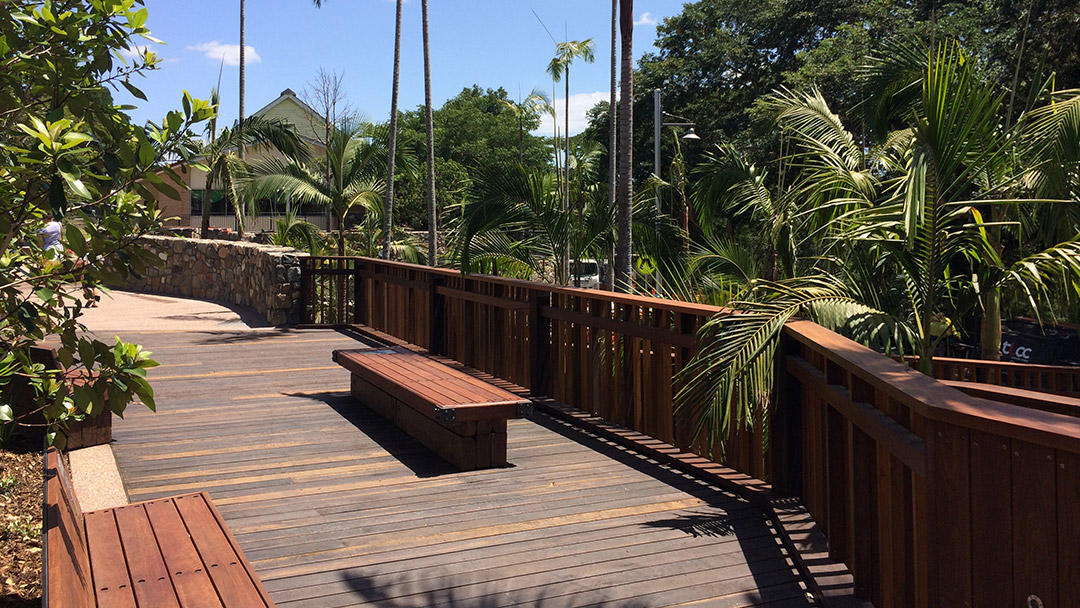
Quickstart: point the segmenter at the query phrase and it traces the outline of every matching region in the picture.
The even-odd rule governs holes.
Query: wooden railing
[[[1080,418],[965,395],[812,323],[795,320],[785,328],[777,371],[777,404],[766,421],[731,433],[722,464],[772,483],[777,491],[799,497],[827,535],[831,555],[851,567],[859,594],[879,607],[1029,606],[1035,597],[1045,606],[1077,605],[1080,569]],[[698,329],[718,308],[590,290],[580,290],[371,259],[313,258],[304,261],[305,324],[361,323],[627,427],[703,455],[711,447],[694,440],[671,408],[680,372],[695,353]]]
[[[774,461],[784,461],[773,480],[776,488],[798,495],[829,538],[830,554],[851,567],[858,593],[879,608],[917,606],[1066,606],[1080,601],[1080,428],[1078,418],[965,395],[808,321],[789,322],[784,334],[780,401],[774,414],[773,441],[782,443],[784,454],[773,454]]]
[[[487,276],[467,275],[452,271],[368,258],[302,258],[304,297],[303,325],[363,324],[529,389],[533,394],[546,396],[686,449],[706,453],[708,447],[696,441],[672,410],[678,375],[695,352],[698,328],[719,310],[714,307]],[[727,465],[763,479],[767,474],[762,438],[763,422],[753,430],[734,429],[726,443]]]
[[[1042,365],[1008,362],[940,357],[934,357],[932,377],[942,380],[970,382],[997,385],[1075,397],[1080,397],[1080,367]],[[917,357],[905,357],[909,365],[917,366]]]

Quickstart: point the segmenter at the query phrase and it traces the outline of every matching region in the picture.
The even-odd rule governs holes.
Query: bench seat
[[[353,396],[461,470],[506,466],[506,423],[508,419],[528,416],[531,412],[531,402],[406,348],[398,346],[376,349],[335,350],[332,359],[352,373],[351,390]]]
[[[50,447],[45,457],[45,522],[43,607],[132,608],[150,606],[165,608],[270,608],[274,605],[207,493],[188,494],[82,513],[59,452]]]

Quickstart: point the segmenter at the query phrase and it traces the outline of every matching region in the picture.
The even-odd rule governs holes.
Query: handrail
[[[939,382],[956,389],[970,396],[1045,411],[1076,417],[1080,417],[1080,398],[1054,394],[1043,392],[998,385],[950,380],[939,380]]]
[[[1061,395],[1080,396],[1080,366],[1064,366],[942,357],[935,357],[932,366],[932,373],[935,378],[941,380],[975,382],[992,385],[1008,386]],[[917,365],[917,357],[909,356],[903,359],[913,367]]]
[[[366,258],[330,257],[302,259],[306,322],[329,324],[359,323],[529,389],[534,396],[544,396],[696,454],[723,454],[721,464],[759,479],[768,479],[776,490],[798,496],[828,537],[830,555],[850,566],[858,594],[880,606],[977,606],[991,598],[1040,596],[1053,605],[1059,583],[1080,560],[1080,547],[1059,540],[1080,535],[1080,418],[1038,408],[1046,398],[1020,406],[1022,395],[1009,394],[1012,404],[970,396],[807,320],[788,321],[780,340],[775,407],[746,429],[733,424],[722,452],[704,442],[672,408],[681,372],[697,353],[700,327],[722,309],[707,305],[565,287]],[[999,528],[1011,542],[994,544]],[[1040,366],[1038,374],[1062,373]]]
[[[872,385],[876,389],[927,419],[960,425],[1017,439],[1035,442],[1080,453],[1080,419],[1071,416],[970,396],[950,386],[912,370],[906,366],[810,321],[791,321],[785,328],[785,332],[808,347],[829,349],[828,357],[830,361],[844,364],[845,369]]]
[[[561,294],[581,297],[602,298],[615,303],[637,305],[661,305],[674,311],[711,316],[726,309],[711,305],[609,291],[563,286],[520,279],[490,275],[465,273],[452,269],[420,265],[404,262],[354,256],[313,256],[305,259],[310,261],[339,259],[346,260],[356,260],[373,265],[407,271],[422,271],[439,276],[461,278],[490,284],[544,291],[553,294]]]

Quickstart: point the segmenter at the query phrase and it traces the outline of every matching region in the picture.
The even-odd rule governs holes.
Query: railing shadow
[[[551,596],[543,586],[511,590],[500,590],[501,581],[488,581],[478,585],[467,577],[461,575],[459,583],[452,576],[448,582],[445,577],[440,577],[442,589],[415,589],[425,581],[403,576],[397,581],[383,577],[366,577],[347,570],[342,573],[342,577],[355,595],[367,602],[386,608],[399,608],[423,606],[429,608],[450,608],[464,606],[475,608],[498,608],[506,606],[532,607],[536,608],[556,606],[617,606],[621,608],[644,608],[649,604],[633,599],[593,598],[584,603],[574,603],[572,595]],[[471,585],[473,590],[467,590],[466,585]]]
[[[208,330],[193,332],[199,334],[204,334],[208,337],[201,339],[195,343],[205,345],[223,345],[260,342],[275,339],[295,332],[295,330],[283,329],[276,329],[267,331],[233,330]]]
[[[804,588],[804,582],[793,565],[787,566],[793,558],[778,539],[778,535],[764,512],[743,499],[723,489],[660,464],[644,455],[604,439],[580,427],[542,415],[533,415],[531,420],[550,430],[599,452],[657,480],[677,488],[705,502],[705,508],[695,513],[679,514],[643,523],[643,527],[679,530],[695,538],[733,536],[739,544],[749,570],[761,597],[781,592],[789,594],[794,587]],[[806,600],[808,606],[813,604],[805,595],[795,594],[796,601]],[[731,517],[729,512],[736,508],[745,512],[736,517]],[[763,537],[771,537],[775,542],[763,541]],[[753,515],[745,515],[747,509],[752,510]]]
[[[680,514],[674,518],[657,520],[645,523],[645,527],[663,528],[681,531],[695,538],[702,537],[725,537],[734,535],[734,530],[730,518],[725,515],[720,515],[705,513]]]

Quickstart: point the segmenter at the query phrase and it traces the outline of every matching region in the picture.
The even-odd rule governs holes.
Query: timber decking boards
[[[545,416],[509,421],[509,467],[460,473],[349,397],[349,371],[323,368],[331,350],[363,346],[333,331],[257,332],[125,333],[124,339],[144,345],[163,366],[152,371],[159,414],[132,405],[124,420],[114,420],[114,453],[133,502],[193,491],[207,490],[279,607],[392,606],[809,606],[805,588],[763,514],[742,500]]]

